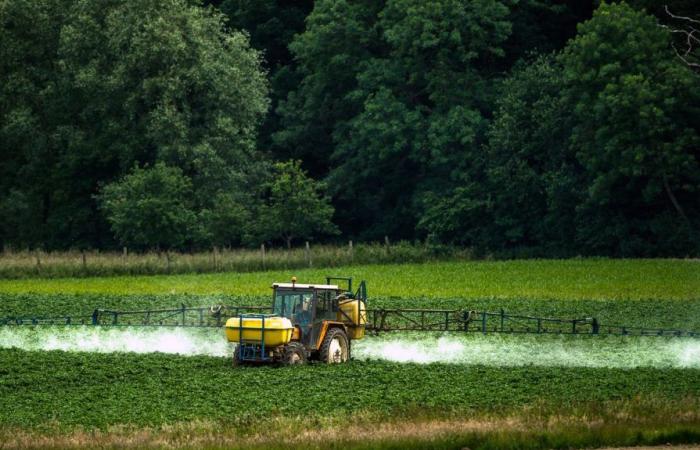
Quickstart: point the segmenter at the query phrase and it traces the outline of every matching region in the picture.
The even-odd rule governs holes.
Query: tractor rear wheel
[[[327,332],[320,349],[319,356],[320,361],[331,364],[334,363],[342,363],[348,361],[350,357],[350,347],[348,338],[344,330],[340,328],[330,328]]]
[[[232,364],[234,368],[242,365],[242,361],[240,359],[240,345],[237,345],[233,353]]]
[[[285,348],[283,353],[282,362],[284,365],[305,364],[307,360],[306,356],[306,352],[304,347],[301,343],[295,342],[290,342]]]

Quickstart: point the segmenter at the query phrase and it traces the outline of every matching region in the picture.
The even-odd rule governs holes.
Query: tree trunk
[[[668,179],[665,173],[663,175],[663,183],[665,191],[668,197],[676,210],[683,219],[684,219],[687,223],[688,219],[683,210],[672,191],[668,182]]]

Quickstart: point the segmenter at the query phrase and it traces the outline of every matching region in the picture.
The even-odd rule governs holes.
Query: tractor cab
[[[327,277],[325,284],[300,284],[294,276],[290,283],[273,283],[272,315],[242,315],[227,322],[227,335],[230,341],[240,343],[233,360],[258,362],[267,361],[296,362],[316,359],[327,362],[343,362],[350,358],[350,339],[361,339],[364,335],[366,320],[366,292],[365,281],[361,282],[357,291],[353,293],[352,278]],[[344,287],[332,283],[337,281],[344,282]]]
[[[295,327],[293,338],[298,340],[306,346],[317,347],[324,328],[336,326],[346,329],[346,323],[354,321],[348,308],[342,308],[349,301],[356,300],[352,288],[352,278],[327,277],[326,284],[298,284],[295,276],[290,283],[273,283],[273,302],[272,311],[274,315],[288,318]],[[346,289],[342,289],[336,284],[331,284],[332,281],[346,281]],[[362,289],[358,290],[358,298],[364,291],[364,283],[362,283]]]

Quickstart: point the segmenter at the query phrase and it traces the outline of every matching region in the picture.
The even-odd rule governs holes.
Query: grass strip
[[[430,449],[434,448],[515,449],[592,448],[609,446],[663,445],[700,443],[700,424],[697,413],[682,412],[683,402],[674,410],[647,400],[634,399],[630,401],[612,401],[601,404],[589,404],[577,410],[571,408],[564,414],[532,407],[525,407],[506,416],[482,415],[443,417],[428,416],[418,411],[413,418],[379,418],[366,413],[360,413],[342,418],[276,417],[266,418],[243,427],[223,421],[200,421],[180,422],[154,427],[138,427],[127,425],[114,425],[105,430],[80,428],[66,432],[55,422],[51,430],[38,431],[25,428],[0,426],[0,441],[6,449],[45,448],[229,448],[252,449],[280,448],[303,449],[349,448],[356,449]]]

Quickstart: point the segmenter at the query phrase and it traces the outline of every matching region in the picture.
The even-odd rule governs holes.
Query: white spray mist
[[[418,333],[400,333],[369,337],[353,343],[353,357],[360,360],[382,360],[406,363],[442,363],[467,365],[508,366],[613,367],[617,368],[656,367],[700,368],[700,340],[680,338],[606,337],[581,336],[463,335],[433,335]],[[228,343],[220,329],[178,328],[118,328],[83,326],[79,327],[43,327],[0,327],[0,349],[13,347],[28,350],[58,350],[109,353],[114,352],[126,352],[145,353],[158,352],[182,355],[203,355],[229,358],[234,347]]]
[[[605,367],[615,368],[661,367],[700,368],[700,342],[692,339],[669,338],[569,336],[477,335],[455,335],[435,337],[417,334],[406,335],[394,334],[377,339],[372,338],[357,342],[352,348],[356,359],[420,363],[442,363],[467,365],[512,366]]]
[[[151,353],[156,352],[184,355],[228,356],[232,354],[233,347],[226,340],[221,329],[167,328],[107,328],[87,326],[78,327],[8,327],[0,328],[0,348],[13,347],[28,350],[56,350],[106,353],[117,352]]]

